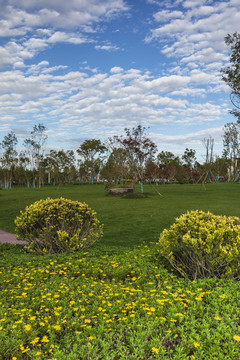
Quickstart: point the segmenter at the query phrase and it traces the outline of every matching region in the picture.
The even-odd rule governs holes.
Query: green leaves
[[[240,343],[239,320],[240,283],[234,280],[203,279],[191,282],[168,273],[160,264],[156,245],[148,246],[144,244],[130,251],[120,251],[112,254],[94,247],[85,252],[68,252],[40,257],[33,254],[21,254],[16,246],[13,251],[0,260],[0,359],[11,359],[78,359],[153,359],[219,359],[219,350],[223,359],[238,359]]]
[[[16,229],[16,235],[19,240],[24,239],[30,244],[26,247],[29,251],[43,254],[48,253],[57,253],[69,250],[77,250],[88,247],[98,240],[102,235],[102,226],[96,216],[96,212],[89,208],[87,204],[62,198],[55,199],[47,198],[48,199],[38,201],[28,207],[15,219]]]
[[[194,279],[198,278],[215,276],[222,277],[239,278],[240,274],[240,219],[236,217],[217,216],[209,212],[207,213],[197,210],[186,213],[176,219],[174,224],[167,230],[165,229],[160,236],[158,244],[160,250],[160,254],[166,258],[174,268],[180,272],[184,276],[189,277]]]

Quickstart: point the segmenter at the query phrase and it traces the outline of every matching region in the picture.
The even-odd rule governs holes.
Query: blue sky
[[[240,30],[240,0],[234,0],[63,0],[0,0],[0,140],[12,130],[17,135],[20,146],[34,126],[40,123],[44,124],[48,131],[47,149],[77,149],[85,139],[97,138],[103,141],[112,136],[122,134],[125,127],[132,128],[139,124],[150,127],[149,134],[158,146],[158,151],[165,150],[181,155],[186,147],[196,149],[199,161],[204,159],[203,139],[211,136],[215,142],[215,154],[221,155],[222,147],[222,129],[224,124],[236,120],[227,112],[231,107],[229,96],[229,89],[221,79],[220,69],[227,66],[229,51],[223,40],[226,35]]]

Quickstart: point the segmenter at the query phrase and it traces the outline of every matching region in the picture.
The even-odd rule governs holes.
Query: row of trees
[[[1,143],[1,152],[0,183],[6,188],[11,188],[13,184],[40,187],[46,183],[56,185],[70,183],[86,182],[90,183],[104,181],[118,182],[122,179],[130,179],[134,181],[167,182],[190,183],[197,182],[206,171],[210,171],[210,165],[214,179],[227,179],[229,166],[231,165],[231,160],[239,150],[238,145],[238,127],[233,124],[226,124],[224,143],[225,148],[223,158],[211,158],[211,165],[207,159],[202,165],[196,161],[196,150],[186,148],[182,156],[177,156],[168,151],[157,152],[157,146],[149,137],[146,128],[140,125],[132,129],[125,129],[125,134],[121,136],[115,136],[104,143],[97,139],[89,139],[84,141],[76,151],[70,150],[51,150],[46,154],[46,127],[39,123],[33,129],[28,138],[23,141],[24,150],[16,152],[18,140],[13,131],[6,135]],[[237,173],[237,168],[233,171]]]

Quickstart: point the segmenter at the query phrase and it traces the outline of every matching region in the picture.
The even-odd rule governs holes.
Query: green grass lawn
[[[74,200],[84,201],[97,212],[99,218],[104,224],[104,236],[102,240],[102,244],[110,246],[134,246],[140,244],[144,241],[148,243],[157,240],[161,231],[172,224],[174,218],[189,210],[197,210],[210,211],[216,214],[240,216],[240,184],[207,184],[204,189],[202,185],[170,185],[158,186],[157,189],[162,193],[163,197],[159,197],[148,184],[143,187],[146,194],[145,198],[134,198],[114,197],[106,195],[103,185],[92,185],[52,187],[45,187],[38,189],[15,188],[11,190],[0,190],[0,229],[14,233],[14,219],[25,206],[30,204],[39,199],[49,197],[57,198],[62,196]],[[137,188],[137,193],[141,190]]]
[[[200,185],[169,185],[157,187],[164,197],[156,195],[150,186],[145,186],[146,198],[137,198],[111,197],[106,195],[102,185],[92,185],[57,187],[45,187],[37,190],[23,188],[0,191],[0,228],[14,233],[14,219],[24,207],[39,199],[49,197],[62,197],[83,201],[96,210],[99,218],[104,224],[104,237],[99,243],[83,252],[41,256],[25,254],[22,247],[4,244],[0,248],[0,359],[58,359],[115,359],[180,359],[239,359],[240,347],[240,285],[237,281],[210,279],[191,281],[180,278],[170,269],[165,268],[158,254],[155,243],[161,231],[172,223],[176,217],[188,210],[197,209],[225,215],[239,215],[240,184],[208,184],[205,189]]]

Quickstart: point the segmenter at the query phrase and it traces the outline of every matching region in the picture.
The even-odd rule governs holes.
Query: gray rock
[[[131,188],[113,188],[111,189],[107,192],[111,195],[123,195],[129,193],[133,193],[133,190],[135,189]]]

